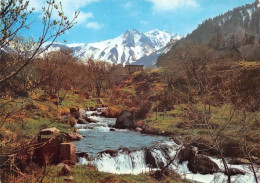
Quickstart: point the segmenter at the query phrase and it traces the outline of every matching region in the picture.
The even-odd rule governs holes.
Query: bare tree
[[[50,47],[52,43],[56,40],[58,36],[65,33],[65,31],[71,28],[75,25],[75,20],[80,12],[75,12],[75,16],[71,21],[65,16],[62,8],[62,4],[56,4],[53,0],[49,0],[47,3],[47,8],[43,7],[43,28],[42,33],[39,37],[39,40],[35,43],[33,48],[29,50],[22,50],[22,52],[18,54],[14,63],[10,65],[7,72],[1,74],[0,79],[0,84],[4,83],[12,78],[22,71],[34,58],[38,56]],[[29,16],[32,12],[32,10],[28,11],[28,7],[29,1],[24,1],[8,0],[6,1],[1,1],[0,21],[0,29],[1,27],[0,36],[0,45],[1,51],[6,51],[5,49],[12,43],[16,43],[15,37],[21,30],[25,29],[29,29],[30,24],[27,20]],[[52,16],[54,12],[57,12],[59,16],[59,20],[55,20]],[[48,42],[50,42],[43,49],[42,46]],[[2,63],[1,61],[0,66],[2,68]]]

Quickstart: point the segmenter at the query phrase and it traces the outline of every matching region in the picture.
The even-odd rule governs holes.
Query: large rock
[[[189,161],[197,155],[198,151],[199,150],[195,147],[191,146],[187,146],[183,148],[179,151],[177,158],[178,157],[180,163],[183,163],[185,161]]]
[[[88,121],[84,120],[86,119],[80,118],[79,118],[77,122],[79,124],[88,124]]]
[[[86,117],[86,121],[90,123],[96,123],[99,122],[91,118]]]
[[[80,108],[79,111],[79,118],[86,119],[87,117],[86,110],[82,108]]]
[[[75,148],[75,144],[73,143],[61,143],[60,146],[61,161],[62,161],[63,163],[72,164],[70,163],[75,164],[76,160]]]
[[[193,173],[207,174],[211,174],[219,172],[219,168],[217,164],[210,159],[209,157],[202,155],[197,155],[199,156],[195,156],[189,161],[188,166],[189,170]]]
[[[133,113],[132,113],[128,111],[123,111],[118,117],[116,121],[116,123],[115,127],[118,128],[123,129],[134,128],[135,126],[135,122],[133,121],[135,121]]]
[[[154,156],[152,154],[150,149],[146,149],[145,154],[145,161],[147,165],[151,168],[157,168],[156,160]]]
[[[82,135],[76,132],[72,132],[68,133],[65,133],[65,135],[68,141],[69,139],[69,141],[82,140],[83,139]]]
[[[137,126],[136,131],[141,132],[142,132],[143,129],[138,127]]]
[[[56,138],[51,140],[50,138],[41,138],[39,142],[45,144],[40,147],[41,148],[36,149],[36,150],[34,154],[34,162],[41,166],[46,164],[48,165],[57,164],[61,162],[60,159],[60,144],[64,141],[60,138]]]
[[[55,127],[51,127],[53,128],[48,128],[41,130],[40,135],[47,135],[56,134],[60,132],[60,130],[59,130]]]

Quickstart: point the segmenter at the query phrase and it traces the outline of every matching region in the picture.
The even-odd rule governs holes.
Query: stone
[[[118,128],[123,129],[134,128],[135,126],[134,120],[134,116],[133,113],[132,113],[129,111],[123,111],[118,117],[116,121],[116,123],[115,127]]]
[[[41,130],[40,135],[48,135],[60,133],[60,129],[59,131],[56,127],[51,127],[53,128],[48,128]]]
[[[92,116],[99,116],[101,115],[97,113],[93,113],[93,114],[90,115]]]
[[[87,122],[92,123],[97,123],[97,121],[91,118],[85,117],[87,118],[85,118]]]
[[[96,111],[98,109],[94,107],[89,107],[89,111]]]
[[[76,161],[76,155],[75,150],[71,156],[71,159],[73,160],[66,160],[62,161],[62,163],[70,166],[74,166],[76,163],[75,159]]]
[[[79,110],[79,118],[86,119],[87,116],[86,111],[85,109],[81,108]]]
[[[208,157],[203,155],[197,155],[199,156],[195,156],[189,161],[188,166],[189,169],[192,173],[197,174],[195,173],[204,174],[213,174],[219,172],[220,170],[217,164]]]
[[[173,137],[174,142],[179,145],[184,144],[185,144],[185,138],[184,138],[181,136],[176,136],[178,137]]]
[[[86,119],[80,118],[79,118],[77,122],[79,124],[88,124],[88,121],[84,120]]]
[[[67,176],[69,177],[65,177],[64,180],[64,181],[69,182],[74,182],[74,180],[73,176]]]
[[[198,151],[199,150],[195,147],[191,146],[187,146],[183,148],[179,151],[177,158],[178,156],[179,162],[179,163],[183,163],[185,161],[190,161],[193,157],[197,155]]]
[[[72,143],[61,143],[60,146],[60,152],[61,160],[64,164],[68,164],[70,165],[74,163],[76,159],[75,149],[75,145]]]
[[[247,173],[245,171],[235,168],[230,168],[229,171],[230,176],[238,175],[241,174],[239,175],[244,175]],[[228,175],[228,172],[226,171],[223,173],[226,175]]]
[[[152,154],[150,150],[151,149],[146,149],[145,154],[145,161],[147,165],[151,168],[157,168],[156,160],[154,156]]]
[[[56,138],[50,141],[50,138],[41,138],[39,142],[42,142],[40,143],[46,142],[46,144],[37,149],[36,150],[34,154],[35,160],[36,160],[35,163],[41,166],[46,164],[48,165],[57,164],[61,162],[60,159],[60,143],[62,143],[62,141],[60,138]]]
[[[59,174],[61,176],[65,176],[71,173],[71,168],[67,165],[65,164],[61,170]]]
[[[137,127],[136,130],[136,131],[141,132],[142,132],[142,128]]]
[[[67,139],[67,140],[71,141],[78,140],[82,140],[83,139],[82,135],[76,132],[71,132],[69,133],[65,133],[65,135]]]

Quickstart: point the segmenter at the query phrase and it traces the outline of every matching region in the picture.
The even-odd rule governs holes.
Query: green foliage
[[[147,173],[148,174],[130,175],[131,174],[118,175],[100,172],[95,169],[94,167],[84,166],[74,166],[72,170],[72,174],[75,180],[75,182],[80,183],[94,183],[92,182],[99,183],[108,182],[119,183],[123,182],[128,183],[141,183],[145,182],[156,183],[160,182],[181,183],[188,183],[188,181],[182,180],[178,174],[172,173],[163,180],[160,181],[155,179],[150,175]],[[48,171],[50,171],[49,175],[45,177],[43,182],[46,183],[60,183],[64,182],[64,180],[65,176],[58,176],[58,173],[61,168],[62,167],[51,166],[53,167],[48,167]]]

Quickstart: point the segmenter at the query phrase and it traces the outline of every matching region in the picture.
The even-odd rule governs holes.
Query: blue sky
[[[254,2],[254,0],[62,0],[65,15],[71,18],[74,11],[78,10],[82,11],[78,20],[78,24],[57,40],[61,42],[65,39],[69,43],[89,43],[113,38],[118,36],[129,29],[136,29],[142,32],[146,32],[153,29],[164,30],[183,35],[185,35],[193,30],[203,21],[208,18],[213,17],[239,6]],[[30,6],[36,8],[35,12],[33,15],[35,21],[30,30],[26,32],[27,35],[31,35],[36,38],[40,34],[41,26],[39,17],[41,13],[40,9],[44,5],[42,0],[30,0]]]

